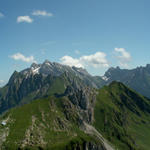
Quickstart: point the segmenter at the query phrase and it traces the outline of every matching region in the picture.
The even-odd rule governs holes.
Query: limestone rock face
[[[88,123],[92,123],[94,119],[94,109],[93,111],[94,107],[94,103],[96,99],[96,90],[93,89],[83,84],[80,84],[74,81],[70,86],[67,86],[66,91],[65,89],[64,95],[67,96],[74,106],[75,105],[78,109],[78,111],[80,115],[82,121],[86,121]]]

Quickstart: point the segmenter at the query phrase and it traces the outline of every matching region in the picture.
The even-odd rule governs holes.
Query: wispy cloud
[[[0,12],[0,18],[3,18],[4,16],[4,14]]]
[[[30,18],[30,16],[18,16],[17,18],[17,22],[20,23],[22,22],[31,23],[34,21],[32,20],[34,19]]]
[[[129,52],[128,52],[123,48],[115,48],[114,50],[116,54],[116,56],[118,59],[121,66],[127,68],[129,67],[128,64],[131,60],[131,56]]]
[[[52,17],[53,15],[53,14],[44,10],[36,10],[32,12],[32,15],[37,16],[43,16]]]
[[[95,54],[82,56],[78,58],[74,58],[70,56],[64,56],[61,58],[60,59],[61,63],[65,65],[72,66],[80,67],[84,68],[89,67],[99,68],[104,67],[109,67],[109,66],[108,62],[106,58],[106,54],[102,52],[96,52]]]
[[[29,63],[36,62],[34,56],[31,56],[27,57],[20,53],[17,53],[11,56],[10,57],[15,60],[21,60],[21,61]]]

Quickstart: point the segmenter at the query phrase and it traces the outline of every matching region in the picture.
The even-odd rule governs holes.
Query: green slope
[[[0,117],[0,146],[3,149],[50,149],[67,150],[72,149],[76,150],[80,149],[83,150],[90,145],[94,145],[95,149],[92,150],[105,150],[101,140],[96,135],[92,136],[92,135],[98,131],[117,149],[122,150],[149,150],[150,144],[149,145],[150,133],[150,101],[146,98],[127,87],[121,83],[117,82],[113,82],[108,86],[104,86],[102,89],[98,90],[86,87],[78,78],[72,77],[68,78],[66,74],[64,74],[60,77],[54,79],[56,80],[51,80],[51,85],[47,91],[47,98],[31,101],[33,97],[29,95],[25,101],[30,103],[12,109]],[[81,127],[86,122],[88,127],[92,127],[87,133],[90,133],[92,128],[92,134],[86,134]],[[97,131],[91,126],[91,123],[97,130]],[[68,81],[73,78],[73,82]],[[66,85],[70,85],[66,89]],[[6,123],[6,125],[2,125],[2,123]],[[97,97],[94,96],[97,92]]]
[[[0,125],[0,147],[3,147],[3,149],[9,149],[13,150],[20,149],[53,149],[57,150],[64,149],[74,149],[79,147],[82,149],[85,147],[86,143],[92,142],[94,145],[98,145],[101,147],[103,147],[99,141],[93,137],[89,136],[79,129],[79,117],[75,107],[73,106],[67,98],[60,98],[50,97],[48,98],[34,101],[21,107],[19,107],[12,109],[1,117],[0,120],[1,123],[5,121],[6,125]],[[69,120],[68,117],[66,117],[69,116]]]
[[[144,150],[149,150],[150,145],[149,141],[150,137],[150,105],[150,101],[132,90],[128,88],[121,83],[116,82],[112,82],[109,86],[106,86],[100,90],[98,92],[97,100],[95,106],[95,120],[94,125],[98,131],[99,131],[112,143],[116,146],[116,148],[123,150],[137,149]]]

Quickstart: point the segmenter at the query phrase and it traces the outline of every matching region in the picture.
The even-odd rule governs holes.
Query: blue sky
[[[122,68],[132,68],[150,63],[150,8],[150,0],[12,0],[0,0],[0,53],[1,51],[0,60],[0,67],[1,71],[0,76],[0,84],[6,83],[13,72],[15,70],[19,71],[30,66],[32,62],[42,63],[46,59],[69,65],[73,65],[86,68],[92,75],[103,75],[104,71],[113,66],[119,66]]]

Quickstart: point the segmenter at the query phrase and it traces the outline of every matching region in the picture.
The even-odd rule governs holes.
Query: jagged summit
[[[46,76],[50,75],[55,76],[59,76],[66,72],[67,73],[71,75],[74,75],[78,77],[83,80],[86,84],[96,88],[99,87],[101,87],[101,82],[102,80],[100,76],[98,80],[87,72],[87,70],[83,68],[80,68],[73,66],[72,67],[55,62],[50,62],[49,60],[45,60],[42,64],[39,64],[33,63],[30,68],[28,68],[20,72],[22,74],[26,76],[26,78],[30,78],[28,77],[36,75],[38,74],[42,74],[41,75],[46,77]]]
[[[45,60],[42,64],[39,64],[33,63],[30,68],[28,68],[20,72],[22,73],[29,76],[30,75],[40,74],[47,75],[51,74],[55,76],[58,76],[65,72],[71,72],[76,74],[79,75],[79,74],[86,75],[90,76],[90,75],[85,69],[81,68],[74,67],[74,66],[72,67],[60,64],[56,62],[50,62],[49,60]]]
[[[52,63],[47,59],[43,62],[46,63]]]

